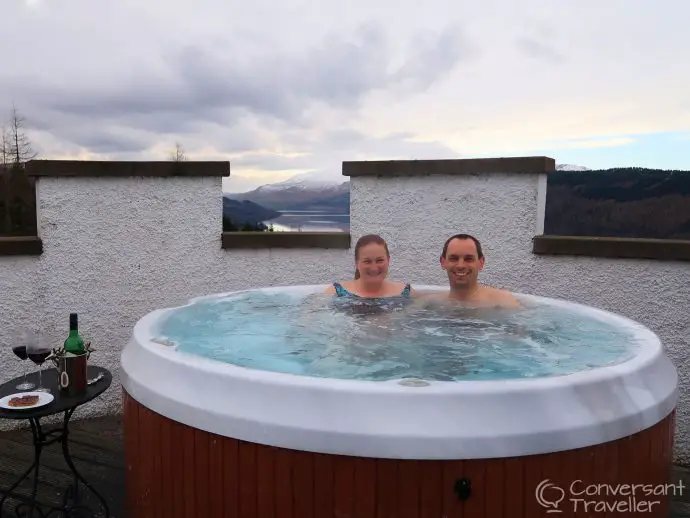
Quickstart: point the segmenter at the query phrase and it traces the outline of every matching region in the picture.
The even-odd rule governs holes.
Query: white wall
[[[0,315],[0,343],[8,344],[19,329],[37,322],[57,344],[67,335],[69,311],[79,312],[81,329],[97,349],[92,361],[107,366],[115,373],[114,388],[106,394],[105,403],[91,404],[81,415],[119,411],[118,357],[137,319],[153,309],[184,303],[192,296],[252,287],[318,283],[351,277],[353,269],[352,251],[308,249],[223,250],[220,246],[222,202],[220,178],[39,178],[38,184],[39,224],[45,252],[39,257],[0,257]],[[682,377],[675,460],[690,463],[690,427],[687,352],[690,342],[690,267],[689,263],[543,256],[532,255],[532,239],[537,232],[539,174],[506,174],[385,178],[356,177],[351,180],[351,225],[354,242],[362,233],[379,233],[388,239],[392,255],[392,278],[430,284],[447,282],[437,262],[444,239],[457,232],[473,233],[482,241],[487,259],[483,281],[516,291],[569,299],[620,313],[643,323],[659,334]],[[3,380],[21,373],[23,366],[6,346],[0,353]]]

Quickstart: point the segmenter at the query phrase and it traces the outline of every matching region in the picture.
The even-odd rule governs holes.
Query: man
[[[458,234],[451,237],[445,242],[440,258],[441,267],[445,270],[448,276],[450,288],[447,298],[451,300],[466,302],[479,306],[506,307],[519,308],[520,304],[510,292],[480,284],[478,280],[479,273],[484,267],[485,259],[480,242],[473,236],[466,234]]]

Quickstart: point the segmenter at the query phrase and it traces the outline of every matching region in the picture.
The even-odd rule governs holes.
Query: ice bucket
[[[87,385],[87,367],[88,353],[77,355],[70,353],[66,353],[57,359],[58,382],[61,391],[65,392],[71,396],[82,394],[86,391]]]
[[[58,384],[60,391],[71,396],[79,395],[85,393],[87,388],[87,369],[88,361],[91,351],[90,344],[87,344],[87,351],[82,354],[76,354],[67,352],[63,350],[55,351],[51,358],[57,370]]]

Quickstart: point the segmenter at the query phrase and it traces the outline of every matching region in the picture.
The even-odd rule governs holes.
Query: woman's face
[[[364,246],[359,249],[358,258],[356,262],[356,267],[359,271],[361,279],[365,281],[372,281],[383,280],[387,277],[389,268],[389,260],[384,245],[373,243]]]

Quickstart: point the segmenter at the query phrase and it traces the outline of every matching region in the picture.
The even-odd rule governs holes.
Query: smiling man
[[[448,275],[450,290],[446,298],[483,306],[520,307],[520,302],[508,291],[480,284],[478,280],[479,273],[484,267],[485,259],[480,242],[473,236],[466,234],[457,234],[446,239],[440,258],[441,267],[445,270]]]

